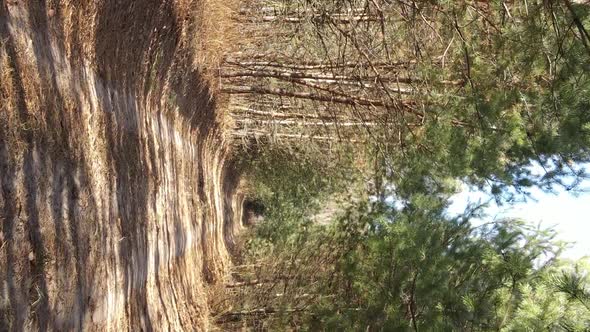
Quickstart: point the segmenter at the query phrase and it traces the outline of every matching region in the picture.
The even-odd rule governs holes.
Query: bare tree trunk
[[[248,310],[241,311],[227,312],[222,314],[216,321],[217,324],[222,324],[232,322],[236,322],[241,320],[245,317],[260,316],[264,316],[272,314],[281,313],[293,313],[302,312],[306,310],[303,308],[285,309],[263,308]]]
[[[357,97],[346,97],[330,95],[317,94],[306,92],[297,92],[279,88],[265,88],[250,86],[231,86],[220,89],[222,93],[233,94],[254,94],[271,95],[311,100],[330,103],[343,104],[354,106],[358,105],[374,107],[384,107],[388,109],[397,110],[401,108],[402,111],[414,114],[420,117],[424,116],[421,112],[412,108],[417,104],[413,101],[405,100],[399,100],[396,104],[383,102],[384,101]]]
[[[267,70],[257,69],[259,70],[235,71],[222,71],[218,76],[222,78],[242,78],[246,77],[271,78],[290,80],[302,79],[305,80],[314,80],[319,83],[334,84],[342,84],[359,86],[369,88],[375,88],[375,86],[363,82],[374,82],[378,81],[383,83],[406,84],[412,84],[421,83],[421,80],[409,77],[389,76],[353,76],[304,72],[300,71],[278,70]],[[437,83],[448,85],[461,86],[464,82],[461,80],[441,80]],[[399,89],[402,93],[404,92]]]
[[[254,280],[242,282],[238,282],[227,284],[224,286],[227,288],[236,288],[241,287],[256,286],[264,284],[276,282],[280,280],[260,280],[256,279]]]
[[[348,68],[370,68],[369,64],[359,61],[353,62],[349,61],[341,63],[334,63],[332,64],[320,61],[303,61],[299,63],[290,63],[279,60],[259,61],[244,61],[237,58],[231,58],[224,61],[228,64],[243,67],[268,67],[285,68],[295,70],[314,70]],[[404,68],[402,67],[418,64],[414,59],[409,61],[391,62],[389,61],[375,62],[371,65],[381,69],[387,69]],[[258,56],[257,58],[270,58],[268,54]]]
[[[287,113],[268,111],[264,111],[256,110],[251,108],[238,106],[231,108],[236,110],[240,113],[244,113],[261,116],[267,118],[290,119],[316,119],[333,120],[338,117],[332,116],[322,116],[317,114],[295,113]],[[234,113],[233,115],[238,116],[239,114]]]
[[[280,138],[295,139],[299,140],[301,139],[305,139],[323,141],[341,142],[356,143],[364,143],[366,140],[352,139],[344,139],[337,137],[325,136],[321,136],[302,134],[271,133],[260,130],[251,130],[247,132],[233,132],[232,135],[236,138],[254,137],[261,136],[270,136]]]
[[[252,16],[259,15],[276,15],[291,16],[314,15],[318,15],[322,14],[317,10],[303,9],[298,9],[297,11],[293,11],[287,12],[282,8],[274,6],[268,6],[264,7],[258,8],[254,11],[249,8],[243,8],[239,10],[239,14],[242,15]],[[342,10],[338,13],[331,13],[330,16],[338,17],[339,16],[344,16],[357,15],[362,14],[366,12],[366,8],[351,8],[346,10]]]
[[[327,17],[320,15],[316,15],[309,17],[302,16],[296,17],[283,16],[271,15],[264,15],[266,16],[252,18],[244,17],[237,18],[236,21],[240,23],[251,23],[255,24],[276,22],[293,23],[300,23],[308,21],[319,22],[323,20],[327,19]],[[375,22],[379,21],[379,18],[375,16],[366,16],[362,15],[349,17],[347,16],[334,14],[329,16],[330,23],[332,22],[344,24],[358,22]]]
[[[354,82],[373,81],[377,80],[377,76],[361,76],[357,77],[340,75],[323,74],[300,72],[274,71],[269,71],[257,70],[255,71],[222,72],[219,76],[223,78],[252,77],[270,78],[291,79],[311,79],[321,81],[340,82],[338,81],[347,82]],[[381,77],[380,79],[385,82],[393,82],[407,84],[415,83],[417,81],[411,78],[397,77]]]
[[[287,125],[310,126],[335,126],[348,127],[371,126],[375,126],[380,125],[376,122],[363,122],[359,121],[355,122],[353,121],[347,122],[331,121],[333,122],[323,121],[313,121],[291,120],[267,120],[245,119],[237,119],[236,122],[241,123],[255,123],[263,125],[274,125],[272,124],[281,125]]]

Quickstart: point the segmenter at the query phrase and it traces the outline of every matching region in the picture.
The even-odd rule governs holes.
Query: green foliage
[[[460,178],[479,187],[492,189],[494,194],[526,193],[528,188],[536,185],[548,190],[557,184],[571,190],[579,181],[567,182],[568,177],[581,178],[587,175],[573,166],[590,160],[590,54],[586,45],[589,41],[576,30],[572,22],[573,15],[562,2],[523,2],[511,3],[493,2],[481,7],[462,1],[438,2],[440,16],[432,18],[447,49],[447,67],[438,67],[425,60],[420,61],[417,70],[424,79],[423,87],[427,96],[420,96],[429,119],[418,130],[403,129],[404,150],[386,154],[398,175],[389,179],[399,185],[401,194],[424,184],[418,181],[430,181],[434,178]],[[589,22],[589,6],[578,6],[575,13],[582,22]],[[440,82],[442,77],[450,81],[462,81],[464,85],[451,87]],[[408,174],[423,174],[422,178],[413,176],[410,189],[406,187]],[[533,165],[543,169],[542,174],[532,173],[529,168]],[[428,14],[429,4],[421,4],[420,11]],[[373,142],[378,146],[384,142]]]
[[[587,277],[589,272],[587,259],[576,263],[567,261],[558,262],[553,267],[549,268],[537,278],[521,287],[520,292],[522,299],[518,308],[514,314],[514,318],[503,330],[510,331],[534,331],[541,330],[564,331],[587,331],[590,327],[590,309],[588,305],[587,289],[590,284]]]
[[[354,184],[359,182],[359,170],[355,167],[353,156],[345,150],[332,153],[319,154],[314,151],[308,151],[301,147],[294,147],[289,152],[276,146],[269,146],[260,149],[248,160],[242,160],[242,167],[252,187],[252,198],[260,202],[265,208],[264,218],[266,222],[258,228],[259,236],[277,241],[282,234],[287,234],[297,228],[310,223],[309,217],[318,212],[321,207],[321,202],[325,202],[332,198],[338,193],[353,193]]]
[[[251,247],[251,258],[260,259],[255,250],[270,251],[276,268],[265,271],[273,276],[288,274],[293,282],[278,287],[290,296],[278,307],[306,309],[296,317],[290,315],[272,320],[272,326],[279,329],[295,324],[305,330],[372,331],[417,330],[453,331],[457,330],[476,331],[503,330],[509,331],[564,330],[583,331],[590,328],[588,301],[588,271],[559,260],[561,245],[555,241],[553,231],[531,227],[519,220],[506,220],[476,227],[468,222],[475,211],[467,211],[462,217],[450,218],[445,215],[446,201],[422,195],[417,195],[400,209],[385,206],[361,204],[358,208],[350,210],[329,226],[312,225],[298,229],[292,235],[298,240],[289,242],[266,242],[264,249]],[[304,302],[293,301],[300,294],[313,294]],[[269,300],[258,297],[259,306]]]
[[[442,39],[450,42],[447,57],[451,65],[446,68],[433,68],[427,62],[423,67],[433,71],[434,76],[465,81],[465,86],[452,89],[433,80],[428,86],[431,98],[424,108],[433,115],[420,134],[408,133],[406,152],[392,155],[393,163],[409,165],[408,173],[422,173],[426,167],[428,177],[459,177],[482,188],[491,188],[494,194],[509,194],[513,189],[522,194],[535,185],[547,190],[558,184],[572,190],[578,182],[567,182],[568,177],[585,177],[584,173],[573,166],[590,159],[590,112],[590,58],[584,35],[580,36],[572,22],[573,13],[561,2],[527,2],[512,3],[492,2],[481,8],[462,1],[454,2],[439,2],[441,15],[435,22],[443,27],[440,31]],[[588,6],[577,6],[574,14],[583,22],[588,22],[589,13]],[[529,171],[534,163],[545,171],[540,175]],[[451,125],[455,119],[464,120],[464,125]],[[393,178],[396,183],[405,179]],[[423,11],[429,6],[424,4]]]
[[[360,151],[369,145],[375,159],[386,168],[380,174],[396,187],[397,195],[404,198],[417,190],[437,189],[446,193],[449,179],[458,179],[489,190],[503,200],[511,200],[514,193],[525,194],[534,185],[550,191],[556,184],[573,190],[585,173],[573,166],[590,161],[590,38],[587,32],[590,15],[589,7],[570,1],[423,1],[419,2],[342,0],[334,1],[311,1],[307,0],[273,1],[256,1],[262,14],[272,12],[276,19],[270,24],[281,36],[268,35],[270,42],[260,45],[269,56],[262,57],[282,69],[283,77],[252,78],[250,84],[257,87],[282,87],[281,91],[299,92],[297,99],[290,94],[266,91],[252,97],[250,103],[287,116],[291,111],[283,111],[281,106],[294,107],[302,114],[330,119],[331,126],[319,126],[293,119],[295,125],[266,128],[271,137],[276,131],[294,138],[303,133],[308,137],[319,135],[334,143],[351,138],[360,143]],[[261,76],[267,70],[261,65],[250,68]],[[310,63],[323,64],[325,68],[305,69]],[[316,140],[305,143],[323,145],[327,140]],[[532,165],[541,168],[543,173],[531,172]],[[303,82],[292,77],[316,77]],[[310,95],[323,98],[305,99]]]
[[[590,295],[587,265],[560,260],[563,244],[555,240],[555,231],[532,227],[520,220],[506,220],[475,227],[470,222],[480,209],[473,208],[453,219],[445,211],[459,181],[490,190],[501,201],[510,201],[514,194],[524,194],[534,185],[550,191],[556,184],[572,189],[585,174],[574,165],[590,161],[590,40],[582,33],[589,20],[590,7],[555,1],[503,2],[429,1],[399,10],[405,20],[391,25],[398,8],[384,6],[383,12],[391,16],[380,29],[361,22],[347,31],[325,17],[343,7],[358,8],[356,1],[294,1],[283,4],[292,13],[300,4],[311,17],[302,31],[317,33],[296,41],[309,47],[294,47],[313,59],[345,59],[352,54],[362,54],[376,62],[390,55],[385,45],[389,42],[399,46],[401,59],[416,59],[414,71],[421,78],[415,91],[424,117],[385,107],[391,114],[379,115],[397,122],[371,128],[366,148],[370,157],[357,159],[358,148],[340,147],[334,155],[300,146],[288,153],[280,146],[262,149],[247,165],[255,197],[266,205],[265,218],[248,244],[244,260],[257,268],[249,273],[261,279],[274,281],[248,290],[241,300],[249,308],[258,306],[276,309],[278,313],[261,319],[267,328],[339,331],[394,331],[401,330],[466,331],[590,331]],[[351,202],[318,225],[314,218],[342,196]],[[419,32],[435,30],[442,44],[416,38],[418,13],[429,26]],[[444,51],[447,65],[433,60]],[[345,75],[367,75],[356,68]],[[542,170],[540,175],[531,166]]]

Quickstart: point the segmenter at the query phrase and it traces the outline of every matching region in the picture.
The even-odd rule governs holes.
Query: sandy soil
[[[0,2],[0,330],[209,330],[208,289],[220,281],[229,264],[229,250],[241,219],[242,200],[229,160],[229,152],[219,126],[220,117],[193,45],[193,38],[206,38],[198,34],[200,2],[189,0],[172,2],[155,0],[127,1],[106,0],[96,1],[4,1]]]

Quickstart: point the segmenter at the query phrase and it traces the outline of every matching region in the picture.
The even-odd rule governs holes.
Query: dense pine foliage
[[[288,157],[286,167],[276,168],[281,157],[275,155],[268,164],[258,164],[251,176],[257,179],[259,196],[265,207],[264,220],[254,227],[246,242],[240,265],[235,274],[238,282],[231,286],[234,291],[234,308],[242,308],[226,315],[239,315],[242,323],[250,326],[275,330],[293,328],[306,330],[391,331],[405,330],[476,331],[502,330],[509,331],[586,331],[590,326],[590,266],[587,260],[575,262],[559,257],[566,244],[556,240],[554,231],[533,226],[523,220],[503,220],[475,226],[470,221],[481,216],[483,206],[472,206],[460,216],[450,216],[448,212],[449,195],[417,192],[408,200],[383,202],[374,197],[359,199],[332,213],[328,223],[318,223],[315,217],[324,210],[329,198],[344,190],[357,191],[342,187],[349,179],[324,168],[325,172],[314,172],[318,166]]]
[[[448,214],[450,199],[464,183],[489,192],[501,205],[526,195],[531,186],[551,190],[557,185],[574,192],[585,176],[581,164],[590,162],[590,5],[569,1],[427,1],[419,2],[363,0],[320,1],[299,0],[283,2],[253,1],[246,12],[257,27],[263,23],[276,29],[263,31],[268,47],[261,44],[230,58],[224,76],[229,81],[226,93],[241,96],[235,101],[236,135],[250,155],[239,163],[250,181],[250,198],[264,207],[264,220],[255,225],[247,239],[231,286],[234,306],[221,315],[218,322],[272,330],[385,331],[409,330],[456,331],[586,331],[590,329],[590,269],[587,261],[572,262],[560,257],[563,247],[552,230],[534,227],[524,220],[503,220],[477,226],[471,222],[482,215],[485,206],[470,206],[460,217]]]

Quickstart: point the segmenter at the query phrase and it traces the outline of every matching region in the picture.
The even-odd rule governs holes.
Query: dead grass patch
[[[14,97],[15,96],[14,85],[13,70],[11,67],[9,62],[10,60],[6,53],[4,45],[0,41],[0,82],[3,82],[0,85],[0,109],[2,113],[7,112],[15,108],[15,104]]]
[[[194,10],[193,17],[196,30],[198,33],[193,37],[192,44],[195,50],[195,65],[199,68],[203,70],[205,77],[211,84],[213,91],[218,87],[217,77],[217,73],[225,55],[238,40],[238,36],[235,30],[235,25],[232,19],[239,7],[239,0],[202,0],[199,6]]]
[[[220,85],[219,72],[225,56],[238,44],[239,36],[234,18],[240,6],[241,0],[201,0],[196,6],[192,0],[185,0],[175,6],[180,13],[189,13],[189,24],[186,30],[188,34],[187,41],[194,54],[193,65],[201,72],[203,81],[207,86],[212,98],[215,98],[216,108],[216,120],[222,133],[230,135],[235,122],[227,112],[229,99],[219,93]]]
[[[7,55],[4,43],[0,42],[0,128],[0,132],[4,132],[4,144],[13,151],[22,151],[24,145],[21,140],[18,139],[18,132],[21,125],[17,118],[17,102],[16,98],[17,94],[14,74],[14,70],[11,64],[12,59]],[[18,156],[14,153],[8,156],[13,161],[17,160]]]

